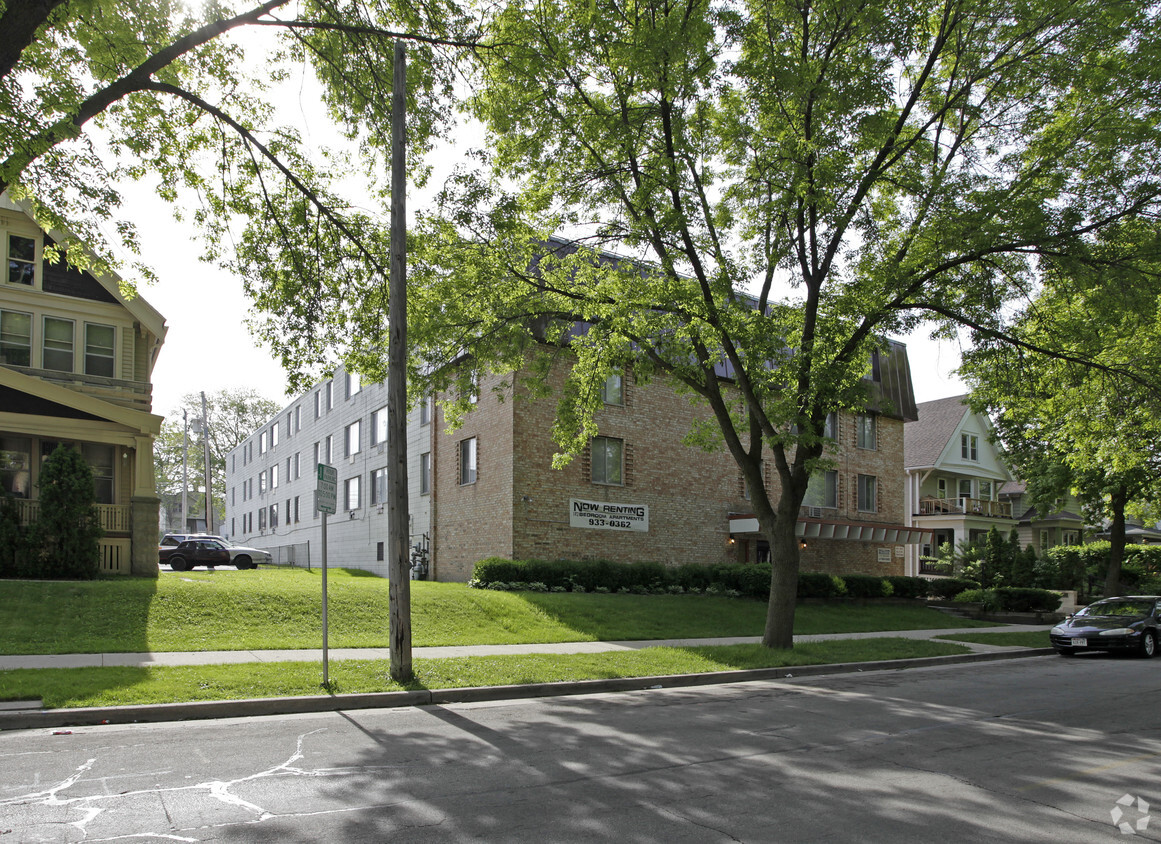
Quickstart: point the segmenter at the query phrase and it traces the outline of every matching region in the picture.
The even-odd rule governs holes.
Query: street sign
[[[337,482],[337,469],[330,465],[319,463],[317,467],[316,506],[320,513],[331,514],[336,514]]]

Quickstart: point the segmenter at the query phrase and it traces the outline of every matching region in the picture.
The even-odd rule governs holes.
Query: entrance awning
[[[877,542],[896,544],[918,544],[931,542],[933,533],[932,529],[923,529],[902,525],[874,523],[860,523],[800,517],[796,523],[796,536],[803,539],[826,539]],[[759,533],[758,519],[751,514],[730,514],[729,519],[731,536]]]

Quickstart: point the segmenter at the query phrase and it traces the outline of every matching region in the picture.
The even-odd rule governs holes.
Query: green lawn
[[[939,656],[968,652],[967,648],[949,643],[897,638],[878,638],[840,642],[820,642],[797,645],[793,651],[775,651],[752,645],[681,648],[661,647],[593,654],[497,656],[414,660],[415,682],[404,687],[390,680],[386,661],[344,660],[330,663],[331,692],[352,693],[504,685],[713,672],[743,669]],[[0,671],[0,699],[41,699],[47,708],[62,708],[313,695],[322,693],[319,662],[294,662],[172,667],[55,669]]]
[[[28,654],[314,648],[321,646],[321,585],[318,571],[273,568],[250,571],[167,573],[156,581],[121,578],[86,582],[0,581],[0,654]],[[411,582],[413,646],[536,643],[762,635],[766,609],[764,602],[723,597],[545,593],[512,593],[470,589],[459,583]],[[345,570],[331,570],[328,577],[328,638],[331,648],[388,646],[388,581]],[[964,621],[924,607],[803,604],[798,608],[794,632],[804,634],[989,626],[985,623]]]
[[[936,638],[962,642],[970,642],[990,645],[1035,648],[1046,648],[1051,646],[1048,632],[1044,630],[1026,631],[970,634],[953,634],[943,635]]]

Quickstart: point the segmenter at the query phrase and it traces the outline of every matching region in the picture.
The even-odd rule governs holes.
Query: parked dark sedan
[[[231,561],[230,551],[217,541],[206,539],[191,539],[180,542],[169,555],[167,561],[173,571],[183,572],[189,570],[198,565],[204,565],[210,568],[220,565],[229,565]]]
[[[1161,596],[1129,596],[1104,599],[1083,608],[1050,631],[1052,646],[1063,656],[1070,656],[1078,651],[1091,650],[1114,650],[1134,652],[1145,658],[1151,658],[1157,653],[1161,624]]]

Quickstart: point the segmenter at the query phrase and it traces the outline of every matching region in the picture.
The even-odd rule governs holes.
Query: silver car
[[[199,539],[214,540],[230,552],[230,562],[238,569],[254,569],[260,564],[270,564],[273,556],[265,550],[235,545],[221,536],[205,534],[165,534],[159,545],[159,561],[163,563],[167,562],[174,549],[183,541],[191,539]]]

